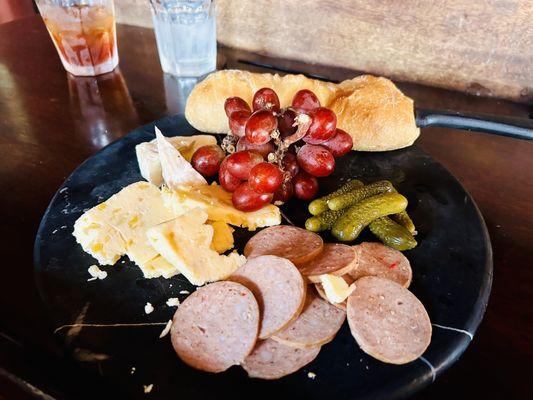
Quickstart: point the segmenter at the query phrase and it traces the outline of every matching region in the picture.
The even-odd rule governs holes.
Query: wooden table
[[[52,329],[33,282],[32,246],[40,218],[56,189],[77,165],[106,144],[121,137],[136,126],[183,110],[185,92],[195,83],[190,80],[177,81],[162,74],[152,31],[128,26],[118,26],[120,70],[97,79],[68,77],[63,69],[40,17],[31,17],[0,26],[0,187],[0,237],[2,261],[2,274],[0,280],[0,398],[21,399],[43,396],[38,389],[53,397],[77,398],[96,394],[91,381],[95,379],[67,361],[51,337]],[[487,399],[532,398],[533,392],[529,374],[532,370],[533,347],[529,338],[532,332],[533,254],[533,143],[488,135],[434,128],[424,130],[417,144],[449,168],[473,196],[485,217],[494,250],[494,283],[487,312],[474,340],[458,363],[428,388],[417,395],[417,399],[482,398]],[[483,112],[532,118],[532,108],[525,105],[492,99],[473,97],[454,92],[411,84],[399,84],[402,90],[414,99],[418,107]],[[222,49],[219,59],[221,66],[262,70],[257,64],[316,74],[337,80],[352,77],[355,72],[271,59]]]

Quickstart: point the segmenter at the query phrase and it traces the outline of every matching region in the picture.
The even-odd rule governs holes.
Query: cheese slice
[[[207,182],[203,176],[192,167],[192,166],[170,142],[164,137],[159,129],[155,127],[156,138],[159,157],[161,164],[163,180],[169,188],[175,190],[180,188],[207,185]]]
[[[177,270],[160,257],[158,252],[149,244],[146,238],[146,231],[151,227],[174,218],[174,214],[164,206],[160,190],[152,184],[143,181],[131,184],[104,202],[87,211],[75,222],[73,234],[85,251],[92,255],[103,265],[112,265],[125,254],[141,268],[146,277],[164,276],[168,277],[176,274]]]
[[[202,285],[209,282],[225,279],[231,275],[234,271],[246,261],[245,257],[234,252],[228,255],[221,255],[211,248],[214,228],[206,223],[209,214],[200,209],[195,209],[170,221],[161,224],[148,230],[147,235],[151,244],[160,254],[192,283],[196,285]]]
[[[234,229],[230,226],[224,222],[220,221],[214,221],[208,223],[214,228],[213,240],[212,238],[211,248],[221,254],[234,247],[234,240],[233,235]]]
[[[355,283],[348,285],[345,280],[341,277],[330,274],[324,274],[319,276],[323,288],[326,296],[328,300],[332,303],[342,303],[355,289]]]
[[[157,186],[163,185],[163,179],[160,159],[157,144],[157,138],[152,141],[141,143],[135,147],[136,154],[140,172],[143,178]],[[206,145],[217,145],[216,137],[209,135],[195,135],[193,136],[178,136],[166,138],[180,153],[186,160],[190,162],[192,156],[197,149]]]
[[[211,185],[200,186],[187,190],[169,190],[163,187],[162,192],[164,203],[176,215],[182,214],[198,207],[206,212],[210,221],[220,221],[235,226],[247,228],[250,230],[254,230],[259,227],[278,225],[281,223],[281,216],[279,208],[272,204],[268,204],[259,210],[251,212],[245,212],[237,210],[233,205],[231,200],[232,194],[226,191],[220,186],[213,182]]]

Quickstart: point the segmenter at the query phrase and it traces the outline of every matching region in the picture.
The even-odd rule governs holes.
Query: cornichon
[[[333,210],[328,210],[320,214],[312,217],[311,217],[306,220],[305,225],[306,229],[314,232],[318,232],[330,229],[338,218],[345,212],[345,210],[331,211]]]
[[[375,220],[370,223],[369,228],[373,234],[381,240],[386,245],[400,251],[412,249],[412,248],[416,247],[417,243],[412,234],[408,230],[407,228],[397,223],[390,218],[385,216]]]
[[[392,214],[398,213],[405,210],[407,206],[407,199],[403,196],[397,193],[387,193],[371,197],[363,200],[347,209],[345,213],[334,223],[332,231],[333,235],[338,239],[342,241],[351,241],[355,239],[365,227],[375,219]]]
[[[363,187],[363,183],[356,179],[352,179],[333,192],[327,195],[320,198],[314,200],[309,204],[308,208],[309,212],[313,215],[318,215],[328,210],[327,201],[335,197],[343,194],[358,188]]]
[[[406,228],[412,235],[416,235],[417,234],[415,226],[412,220],[408,214],[407,211],[402,211],[402,212],[392,215],[391,218],[402,226]]]
[[[393,186],[389,181],[383,180],[353,190],[333,198],[327,201],[328,208],[332,210],[340,210],[353,205],[367,198],[380,194],[394,192],[395,190]]]

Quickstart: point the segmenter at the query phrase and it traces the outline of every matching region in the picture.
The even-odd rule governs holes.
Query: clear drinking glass
[[[59,55],[63,65],[66,70],[76,76],[94,76],[112,71],[118,64],[118,54],[116,42],[115,16],[113,0],[36,0],[37,5]]]
[[[181,77],[198,77],[216,69],[216,33],[215,0],[150,0],[157,45],[162,68],[164,72]]]

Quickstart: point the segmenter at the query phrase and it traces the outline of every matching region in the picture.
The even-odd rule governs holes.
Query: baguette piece
[[[230,133],[228,119],[224,110],[224,103],[227,97],[239,96],[251,105],[253,94],[260,88],[269,87],[276,91],[280,100],[281,108],[290,106],[294,95],[298,90],[309,89],[315,93],[323,106],[331,108],[336,114],[338,119],[337,127],[346,131],[353,137],[353,149],[363,151],[381,151],[392,150],[410,146],[417,138],[420,132],[415,123],[413,100],[405,95],[387,78],[364,75],[337,84],[310,79],[302,75],[260,74],[237,70],[223,70],[212,73],[204,80],[195,86],[188,99],[185,112],[185,116],[191,125],[202,132],[217,133]]]

